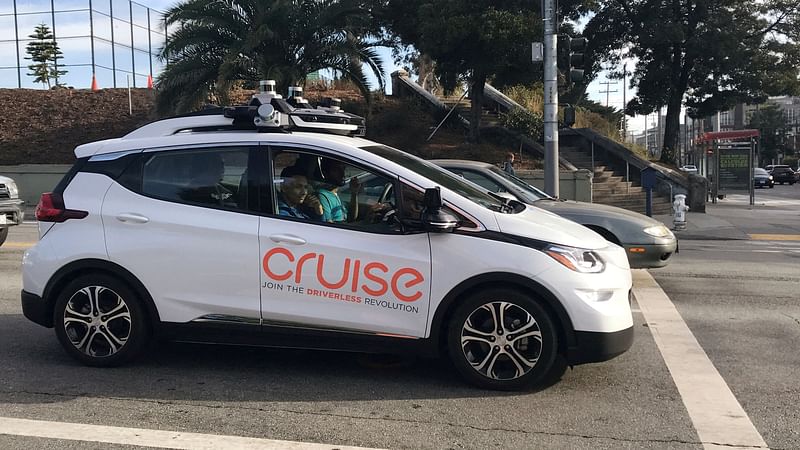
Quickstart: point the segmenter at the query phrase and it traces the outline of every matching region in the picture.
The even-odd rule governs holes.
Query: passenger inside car
[[[291,166],[282,170],[281,174],[282,182],[279,186],[277,197],[278,213],[282,216],[310,219],[310,215],[304,210],[303,203],[307,195],[309,187],[307,178],[304,171],[300,168],[295,166]]]

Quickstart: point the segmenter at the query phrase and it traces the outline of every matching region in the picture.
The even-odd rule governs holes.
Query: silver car
[[[581,224],[599,233],[608,240],[625,248],[632,268],[654,268],[667,266],[670,258],[677,250],[677,240],[672,232],[660,222],[641,214],[616,207],[606,205],[573,201],[556,200],[537,188],[489,163],[463,160],[432,160],[433,163],[462,176],[494,193],[512,197],[521,202],[542,208]]]
[[[10,226],[14,226],[22,223],[24,215],[22,209],[23,202],[19,198],[19,194],[16,183],[10,178],[4,176],[0,176],[0,246],[4,243],[7,237]]]

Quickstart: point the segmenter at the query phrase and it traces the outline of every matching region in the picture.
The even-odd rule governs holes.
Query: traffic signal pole
[[[544,59],[543,63],[544,75],[544,115],[543,119],[544,131],[545,171],[545,192],[554,197],[559,197],[559,160],[558,137],[558,106],[557,33],[556,0],[543,0],[544,42]]]

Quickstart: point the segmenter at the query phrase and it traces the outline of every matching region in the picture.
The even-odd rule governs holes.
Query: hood
[[[622,220],[629,224],[636,224],[643,228],[650,226],[662,225],[662,223],[652,218],[640,213],[614,206],[595,203],[591,203],[575,201],[562,201],[542,200],[536,202],[535,206],[552,212],[561,215],[567,216],[572,220],[580,221],[582,223],[594,223],[594,220],[587,220],[590,218],[597,218],[602,217],[608,220]]]
[[[542,209],[526,205],[526,209],[522,212],[515,214],[495,214],[498,226],[501,232],[530,238],[557,244],[588,249],[599,249],[607,247],[608,243],[603,237],[591,230],[579,224]]]
[[[13,179],[0,175],[0,184],[7,184],[13,182]]]

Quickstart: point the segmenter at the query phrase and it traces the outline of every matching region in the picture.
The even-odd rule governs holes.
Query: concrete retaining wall
[[[559,188],[560,198],[570,200],[576,200],[584,202],[592,202],[592,175],[590,171],[586,170],[577,170],[575,171],[561,171],[559,179]],[[517,170],[516,175],[520,178],[544,191],[545,179],[543,170]]]
[[[42,193],[52,191],[68,170],[70,169],[71,165],[62,165],[26,164],[24,165],[0,166],[0,174],[14,179],[20,191],[20,197],[25,203],[26,209],[34,208],[38,202]]]
[[[15,180],[20,191],[20,196],[28,209],[35,207],[42,193],[52,191],[71,166],[67,165],[48,165],[26,164],[28,165],[0,166],[0,175],[8,176]],[[565,171],[560,172],[560,190],[561,198],[565,199],[592,202],[592,186],[591,173],[587,170],[578,170],[573,172]],[[517,175],[527,182],[544,190],[544,170],[518,170]]]

